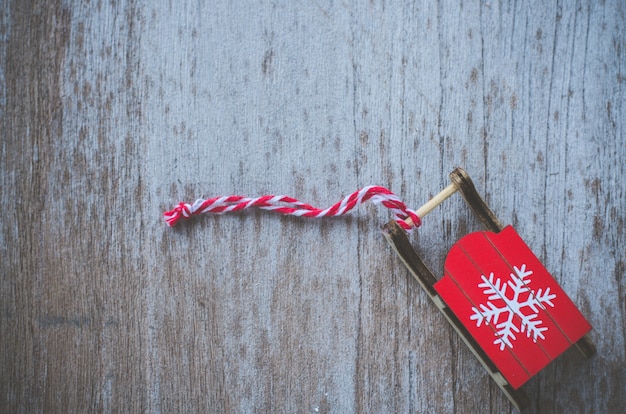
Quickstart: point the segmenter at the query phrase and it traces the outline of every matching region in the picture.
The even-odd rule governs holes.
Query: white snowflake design
[[[532,270],[526,270],[526,265],[522,264],[520,268],[514,266],[515,275],[511,272],[508,282],[502,282],[500,278],[495,278],[492,271],[488,277],[481,276],[482,282],[478,286],[483,289],[483,294],[488,296],[487,304],[480,304],[480,310],[472,306],[473,315],[469,318],[476,321],[479,328],[483,321],[488,325],[493,325],[497,328],[495,345],[499,345],[502,352],[506,346],[513,348],[512,342],[516,339],[515,333],[523,332],[536,343],[538,338],[545,339],[543,332],[549,328],[541,326],[542,321],[537,319],[539,309],[546,310],[545,304],[554,307],[552,300],[557,296],[550,293],[550,287],[546,288],[544,293],[541,288],[536,292],[530,289],[527,285],[530,281],[529,277],[533,274]],[[514,320],[514,316],[518,316],[521,320],[521,325],[517,326]],[[507,295],[507,288],[511,288],[512,294]]]

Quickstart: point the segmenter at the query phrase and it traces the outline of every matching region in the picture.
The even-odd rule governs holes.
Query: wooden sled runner
[[[460,167],[450,174],[451,184],[416,212],[419,217],[423,217],[457,191],[461,193],[465,201],[478,217],[487,230],[466,235],[451,248],[444,265],[444,277],[438,280],[409,242],[406,232],[393,220],[383,227],[383,234],[410,272],[514,406],[520,410],[528,405],[529,399],[520,387],[531,377],[571,346],[575,346],[585,359],[595,354],[595,346],[586,334],[591,330],[591,326],[511,226],[504,227],[477,192],[468,174]]]

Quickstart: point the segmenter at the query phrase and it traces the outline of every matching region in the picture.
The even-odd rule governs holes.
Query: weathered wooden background
[[[533,401],[528,412],[615,413],[624,409],[626,390],[625,307],[626,5],[624,1],[314,1],[0,1],[0,313],[0,412],[458,412],[511,412],[512,407],[393,254],[378,229],[391,217],[387,211],[364,205],[348,218],[321,220],[286,218],[261,212],[202,218],[170,229],[161,214],[180,201],[225,194],[288,194],[324,207],[367,183],[387,186],[416,208],[447,184],[452,167],[464,166],[501,220],[515,226],[593,325],[599,355],[586,362],[572,349],[523,387]],[[466,232],[481,228],[457,195],[427,218],[412,240],[439,274],[447,249]]]

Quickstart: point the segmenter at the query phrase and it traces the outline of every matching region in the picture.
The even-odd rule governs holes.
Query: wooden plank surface
[[[167,228],[161,214],[179,201],[225,194],[288,194],[322,207],[367,184],[386,185],[415,209],[447,184],[449,171],[463,165],[500,220],[513,224],[591,323],[598,354],[587,362],[571,349],[523,387],[532,401],[528,412],[618,412],[626,405],[624,255],[626,132],[626,4],[622,1],[447,2],[217,1],[0,1],[0,407],[2,412],[509,412],[514,410],[388,247],[378,228],[390,218],[388,212],[365,205],[348,218],[321,220],[287,218],[260,212],[201,218],[175,228]],[[411,239],[439,275],[447,249],[463,235],[481,227],[457,195],[427,217]]]

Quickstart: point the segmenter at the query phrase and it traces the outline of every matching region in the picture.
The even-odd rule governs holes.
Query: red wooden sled
[[[451,248],[444,265],[444,276],[438,281],[410,244],[406,232],[393,220],[382,228],[385,236],[411,273],[516,408],[521,409],[528,405],[528,397],[520,388],[524,383],[573,344],[586,359],[595,354],[595,346],[586,335],[592,327],[554,279],[511,226],[504,227],[477,192],[469,176],[464,170],[457,168],[450,175],[452,184],[417,211],[420,218],[457,191],[460,191],[465,201],[476,214],[487,230],[466,235]]]

